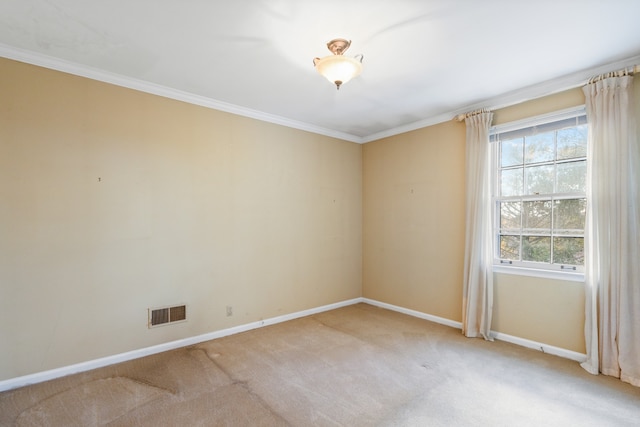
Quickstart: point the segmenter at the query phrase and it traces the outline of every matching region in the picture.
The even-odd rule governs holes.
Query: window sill
[[[542,270],[542,269],[527,268],[511,266],[507,266],[493,265],[493,273],[516,275],[533,277],[578,282],[584,282],[584,273],[569,272],[563,271]]]

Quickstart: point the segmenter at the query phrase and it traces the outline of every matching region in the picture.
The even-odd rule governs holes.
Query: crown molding
[[[640,63],[640,55],[576,72],[571,74],[513,91],[451,111],[443,113],[421,120],[372,134],[363,137],[294,120],[179,90],[87,66],[42,54],[10,46],[0,43],[0,56],[10,59],[131,89],[208,108],[334,138],[361,144],[401,134],[448,121],[459,115],[482,108],[493,110],[503,108],[584,85],[591,78],[600,74],[635,66]]]
[[[500,109],[538,98],[550,95],[584,85],[593,77],[601,74],[636,66],[640,63],[640,54],[629,58],[572,73],[538,84],[533,85],[513,91],[445,113],[434,116],[398,127],[366,136],[362,139],[362,143],[369,142],[445,122],[451,120],[460,114],[484,108],[492,110]]]
[[[42,54],[6,45],[0,43],[0,56],[5,58],[62,72],[151,94],[204,107],[279,125],[356,143],[362,143],[362,137],[294,120],[202,96],[141,80],[102,70]]]

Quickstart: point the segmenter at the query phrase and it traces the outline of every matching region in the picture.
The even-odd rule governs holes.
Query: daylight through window
[[[495,162],[494,187],[494,234],[496,241],[495,259],[497,264],[559,270],[582,271],[584,263],[584,235],[586,204],[587,134],[586,116],[582,110],[556,116],[520,124],[519,128],[515,125],[495,129],[491,136]]]

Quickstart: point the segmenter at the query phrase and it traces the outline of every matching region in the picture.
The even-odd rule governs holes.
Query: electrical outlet
[[[232,306],[226,306],[226,316],[229,317],[233,315],[233,310]]]

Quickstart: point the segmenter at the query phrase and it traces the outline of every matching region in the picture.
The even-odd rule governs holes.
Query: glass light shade
[[[362,69],[362,64],[359,60],[341,55],[330,55],[315,61],[315,67],[319,73],[325,77],[339,88],[342,84],[346,83],[361,73]]]

